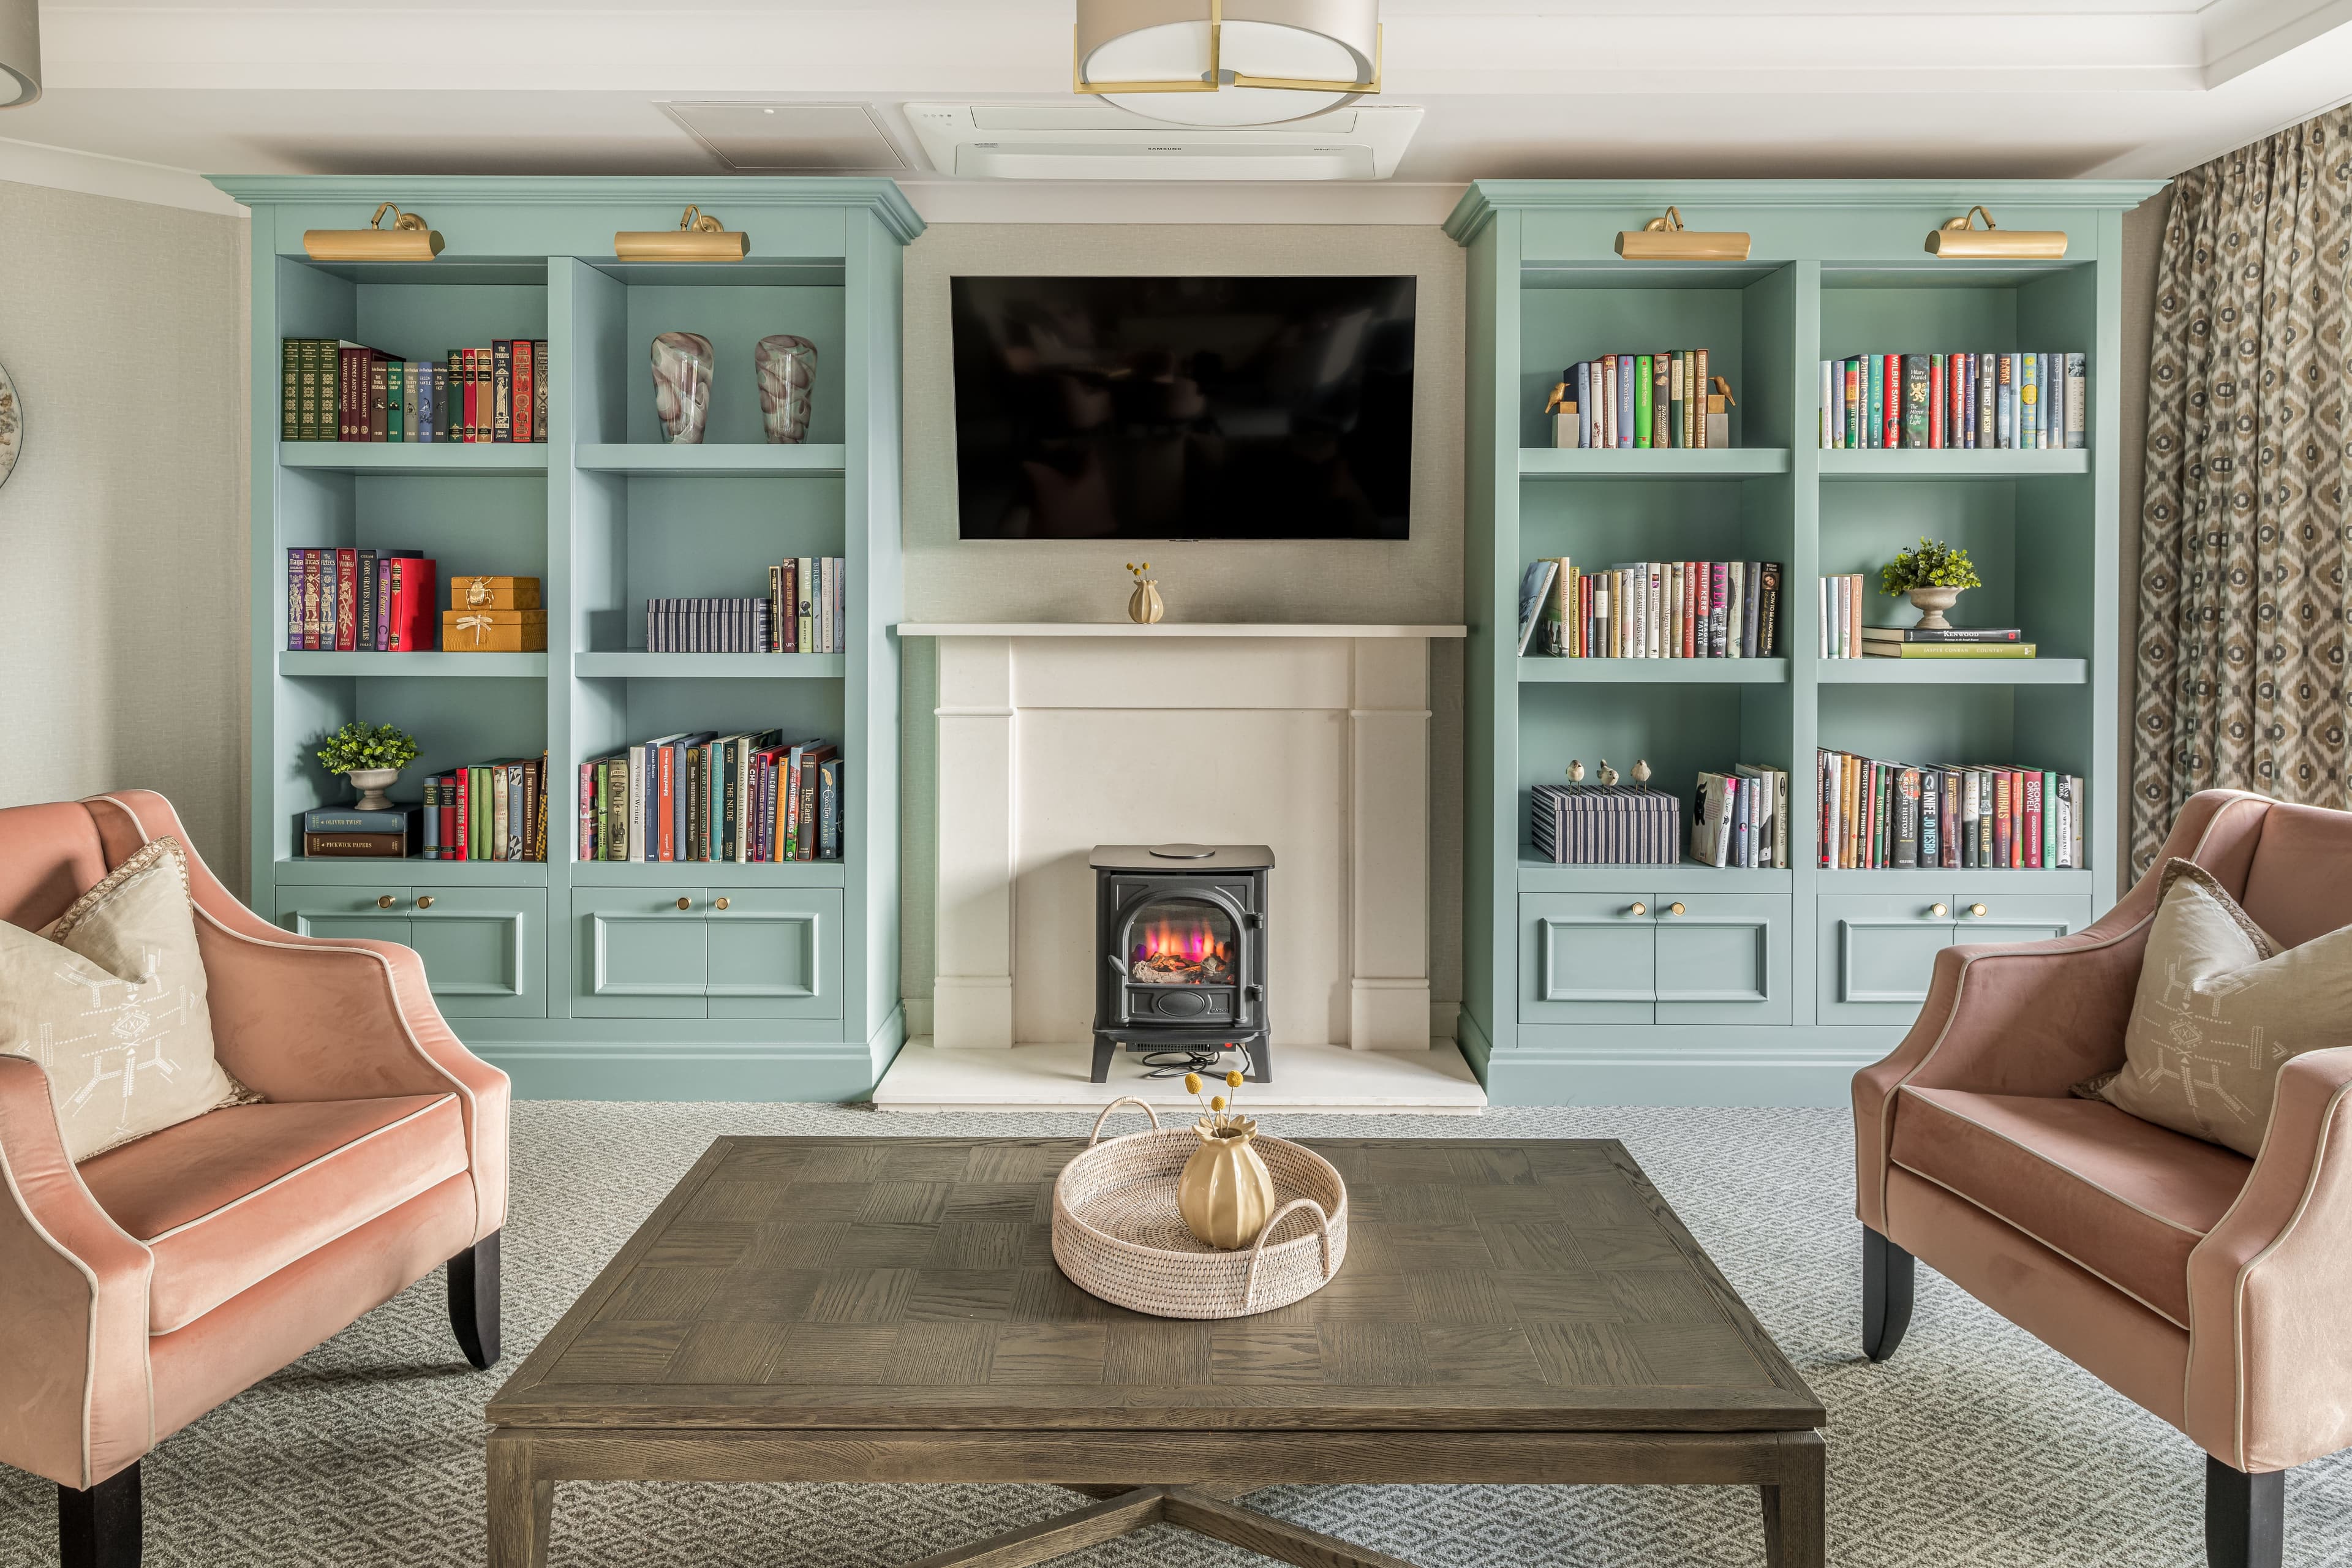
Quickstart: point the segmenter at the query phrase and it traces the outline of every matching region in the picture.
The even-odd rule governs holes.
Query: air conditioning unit
[[[1066,103],[906,103],[902,108],[931,164],[941,173],[967,177],[1039,180],[1315,181],[1385,179],[1393,174],[1423,116],[1420,107],[1357,104],[1300,120],[1261,127],[1189,127],[1147,122],[1103,102]]]

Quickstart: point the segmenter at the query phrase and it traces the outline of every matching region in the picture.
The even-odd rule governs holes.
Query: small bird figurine
[[[1602,758],[1599,765],[1599,782],[1605,786],[1613,786],[1619,783],[1620,773]]]
[[[1638,759],[1633,767],[1632,776],[1636,784],[1647,784],[1652,776],[1652,771],[1645,759]]]
[[[1570,783],[1581,784],[1586,776],[1586,768],[1580,759],[1572,759],[1566,770],[1566,774]]]

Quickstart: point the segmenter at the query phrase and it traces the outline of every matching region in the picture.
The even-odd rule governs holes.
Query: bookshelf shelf
[[[1790,661],[1786,658],[1587,658],[1526,656],[1517,660],[1519,682],[1629,685],[1783,685],[1790,679]]]
[[[299,441],[278,443],[278,466],[289,469],[366,475],[545,477],[551,468],[547,444],[384,443]]]
[[[845,472],[848,462],[847,447],[840,444],[772,446],[734,443],[678,446],[649,443],[590,443],[578,447],[574,467],[585,472],[742,478],[799,475],[839,477]]]
[[[835,654],[683,653],[582,652],[572,655],[573,674],[582,677],[677,679],[838,679],[846,673],[847,656]]]
[[[1925,991],[1936,941],[2021,941],[2083,929],[2117,893],[2117,641],[2121,216],[2161,187],[2127,182],[1487,181],[1472,184],[1445,226],[1466,253],[1469,500],[1465,520],[1465,991],[1458,1037],[1495,1103],[1845,1105],[1852,1072],[1891,1049],[1916,1011],[1884,998]],[[2084,780],[2086,870],[1830,870],[1819,867],[1818,750],[1826,747],[1929,766],[2010,759]],[[2088,447],[2061,450],[1853,451],[1819,448],[1821,362],[1863,353],[2046,352],[2088,356]],[[1740,560],[1781,563],[1780,659],[1755,660],[1555,659],[1517,654],[1517,593],[1526,565],[1561,557],[1591,571],[1633,560]],[[1604,756],[1622,771],[1642,758],[1688,817],[1696,774],[1748,763],[1790,773],[1789,869],[1549,865],[1526,843],[1530,788]],[[1824,575],[1866,574],[1871,620],[1893,607],[1875,589],[1878,569],[1923,533],[1967,549],[1986,582],[1963,602],[1968,624],[2016,626],[2057,656],[2031,661],[1830,660],[1815,656],[1817,584]],[[1635,451],[1554,449],[1542,405],[1564,368],[1605,353],[1702,347],[1738,396],[1728,447]],[[2057,262],[1949,263],[1920,253],[1920,233],[1979,202],[2019,226],[2065,231],[2070,248]],[[1612,254],[1629,215],[1672,206],[1752,237],[1752,262],[1630,265]],[[1619,931],[1608,951],[1655,963],[1654,996],[1596,1002],[1552,981],[1554,961],[1590,958],[1596,921]],[[1627,905],[1656,897],[1689,902],[1691,920],[1623,923]],[[1988,917],[1926,921],[1934,903],[1987,903]],[[1888,922],[1943,929],[1935,941],[1873,939]],[[1887,955],[1881,972],[1848,973],[1854,952]]]
[[[474,678],[528,679],[546,677],[550,668],[546,653],[481,653],[424,651],[412,653],[304,652],[287,650],[277,654],[278,673],[290,677],[351,677],[388,679],[433,678]]]
[[[1822,685],[1904,686],[1966,685],[1979,686],[2079,686],[2089,680],[2089,661],[2071,658],[1912,660],[1868,658],[1858,659],[1826,659],[1817,662],[1815,679]]]
[[[1727,479],[1781,475],[1790,472],[1790,452],[1785,447],[1626,450],[1578,448],[1521,447],[1517,458],[1522,479]]]
[[[900,647],[899,400],[903,251],[924,225],[886,179],[730,178],[721,209],[751,245],[746,262],[719,268],[615,263],[614,232],[672,227],[684,206],[712,200],[708,179],[266,176],[216,182],[252,211],[253,424],[251,903],[291,930],[414,942],[451,1026],[529,1097],[848,1100],[866,1097],[906,1035],[898,996]],[[582,764],[667,732],[770,731],[839,742],[843,858],[783,864],[578,862]],[[405,360],[519,336],[547,340],[549,439],[542,444],[281,442],[281,339],[347,339]],[[319,737],[351,720],[398,724],[424,749],[391,795],[414,805],[425,778],[492,759],[548,758],[548,862],[303,859],[301,812],[350,801],[350,789],[310,761]],[[537,575],[548,620],[544,653],[340,654],[284,649],[285,550],[417,550],[437,563],[441,598],[457,575]],[[636,650],[649,598],[765,595],[769,565],[801,555],[844,561],[845,651],[829,655],[651,655]],[[648,344],[671,330],[709,336],[720,368],[705,445],[665,444],[653,406]],[[384,200],[436,216],[448,246],[432,263],[316,265],[302,250],[305,229],[345,227]],[[818,351],[808,443],[765,445],[752,372],[756,342],[776,332],[807,337]]]

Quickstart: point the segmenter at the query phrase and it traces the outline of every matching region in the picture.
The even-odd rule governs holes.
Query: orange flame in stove
[[[1215,939],[1209,924],[1203,921],[1173,921],[1161,919],[1142,929],[1142,940],[1134,955],[1139,960],[1165,956],[1181,959],[1187,963],[1198,965],[1212,956],[1221,961],[1230,961],[1228,944]]]

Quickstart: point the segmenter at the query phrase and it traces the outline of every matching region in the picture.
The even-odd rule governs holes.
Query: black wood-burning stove
[[[1106,1082],[1114,1050],[1121,1047],[1144,1052],[1246,1047],[1252,1081],[1272,1081],[1266,988],[1267,883],[1276,858],[1268,847],[1167,844],[1157,846],[1097,846],[1089,857],[1097,885],[1098,959],[1092,1080]]]

